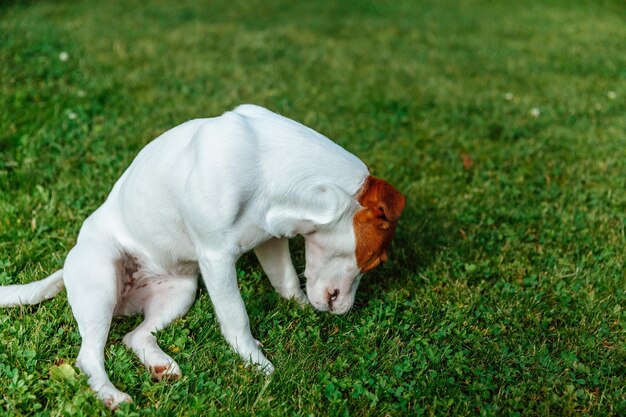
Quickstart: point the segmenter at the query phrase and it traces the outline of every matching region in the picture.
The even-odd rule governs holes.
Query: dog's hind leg
[[[80,351],[77,360],[77,365],[88,377],[88,383],[98,396],[109,408],[116,408],[120,402],[132,402],[130,396],[116,389],[107,376],[104,365],[104,350],[114,309],[117,302],[118,280],[115,264],[117,255],[116,251],[112,245],[95,239],[79,239],[77,245],[71,250],[66,259],[64,270],[64,280],[67,291],[68,300],[77,323],[82,340]]]
[[[151,373],[154,380],[171,379],[178,379],[182,374],[177,363],[158,346],[156,338],[153,333],[164,328],[175,319],[185,314],[191,306],[195,298],[198,276],[173,276],[171,277],[145,277],[135,281],[135,287],[129,293],[125,302],[139,306],[144,314],[144,321],[135,329],[126,335],[123,340],[127,347],[132,350]]]

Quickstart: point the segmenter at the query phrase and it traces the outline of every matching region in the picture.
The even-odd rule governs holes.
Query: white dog
[[[362,274],[386,260],[386,252],[406,199],[388,183],[370,176],[367,168],[359,159],[320,134],[296,122],[254,105],[243,105],[217,118],[191,120],[165,133],[144,148],[115,185],[107,200],[83,223],[76,244],[66,257],[63,269],[36,283],[0,287],[0,306],[34,304],[57,294],[64,286],[83,341],[76,364],[88,377],[89,385],[110,408],[132,399],[111,384],[104,367],[104,349],[113,315],[144,314],[144,322],[122,339],[134,351],[156,379],[181,377],[178,364],[159,348],[154,333],[186,313],[194,301],[199,273],[205,282],[225,339],[243,359],[270,374],[274,369],[251,334],[247,313],[237,285],[235,263],[241,255],[253,248],[273,287],[285,298],[294,298],[304,304],[308,299],[316,309],[340,314],[350,310]],[[304,235],[306,255],[306,296],[302,290],[290,257],[287,238]]]

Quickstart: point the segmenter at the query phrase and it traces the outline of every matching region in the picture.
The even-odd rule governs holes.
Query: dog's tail
[[[60,269],[48,277],[42,280],[20,285],[16,285],[0,286],[0,307],[5,307],[29,304],[36,304],[48,299],[52,298],[60,292],[64,288],[63,277],[63,269]]]

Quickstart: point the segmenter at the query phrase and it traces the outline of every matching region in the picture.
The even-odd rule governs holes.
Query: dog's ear
[[[307,234],[315,231],[318,227],[330,224],[338,220],[348,208],[352,200],[350,196],[337,186],[330,184],[319,184],[307,189],[295,190],[288,203],[275,205],[269,209],[266,218],[267,231],[274,236],[287,237],[292,237],[298,234]]]
[[[405,196],[384,180],[369,176],[357,197],[361,205],[368,210],[368,216],[374,223],[377,227],[384,230],[389,228],[397,222],[405,206],[406,200]]]
[[[355,255],[360,270],[364,273],[374,268],[379,264],[387,260],[386,250],[394,235],[398,220],[405,206],[406,200],[402,194],[384,180],[369,176],[366,180],[357,196],[357,200],[362,207],[355,214],[353,220],[356,244]]]

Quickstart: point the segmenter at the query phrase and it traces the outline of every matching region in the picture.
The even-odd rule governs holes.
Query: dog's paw
[[[296,301],[300,306],[306,306],[310,304],[310,303],[306,294],[299,288],[298,288],[281,295],[287,299],[292,299]]]
[[[302,307],[306,307],[306,306],[310,305],[309,299],[305,293],[301,291],[300,294],[297,295],[293,297],[296,302]]]
[[[238,352],[244,360],[246,366],[252,366],[266,375],[271,375],[274,371],[274,367],[273,365],[258,348],[257,346],[260,346],[260,342],[253,338],[256,346],[248,352],[244,352],[240,351]]]
[[[280,296],[288,300],[292,299],[302,306],[310,304],[308,298],[304,291],[298,286],[290,286],[286,287],[282,287],[276,289]]]
[[[272,363],[266,360],[265,363],[261,364],[262,363],[255,364],[258,370],[260,371],[267,376],[270,376],[275,370],[275,369]]]
[[[167,380],[174,381],[179,379],[182,377],[182,373],[179,367],[176,362],[172,361],[172,362],[164,364],[157,365],[153,365],[149,366],[149,370],[151,374],[153,381],[158,381]]]
[[[109,409],[114,410],[122,403],[132,403],[133,401],[129,395],[114,388],[104,388],[97,393],[97,397],[104,402],[104,403]]]

